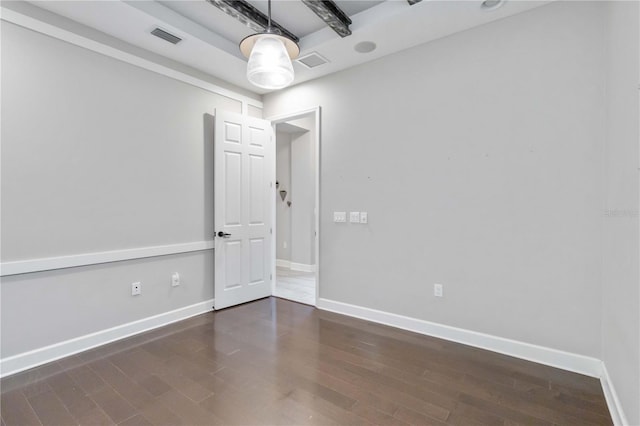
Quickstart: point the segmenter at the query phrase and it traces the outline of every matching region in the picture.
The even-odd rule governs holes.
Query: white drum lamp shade
[[[250,54],[247,69],[247,78],[254,85],[262,88],[271,90],[284,88],[293,82],[294,78],[294,72],[291,60],[283,42],[276,36],[268,34],[262,34],[257,37]]]

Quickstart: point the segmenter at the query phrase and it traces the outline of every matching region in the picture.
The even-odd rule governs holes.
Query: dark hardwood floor
[[[273,298],[269,298],[214,313],[209,313],[58,361],[2,380],[1,425],[81,425],[108,424],[135,425],[297,424],[470,425],[611,425],[611,420],[598,380],[502,355],[314,309],[308,306]]]

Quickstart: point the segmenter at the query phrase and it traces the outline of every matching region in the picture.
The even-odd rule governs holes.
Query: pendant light
[[[268,24],[264,32],[251,35],[242,40],[240,44],[240,51],[249,59],[247,69],[247,78],[254,85],[262,88],[271,90],[284,88],[293,82],[294,74],[291,59],[295,59],[300,51],[299,46],[292,40],[280,34],[278,30],[271,25],[271,0],[268,0]]]

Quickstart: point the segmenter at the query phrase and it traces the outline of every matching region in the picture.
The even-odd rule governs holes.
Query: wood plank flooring
[[[206,314],[67,358],[2,380],[1,426],[22,425],[264,425],[350,425],[371,424],[394,425],[610,425],[611,421],[598,380],[498,354],[318,310],[312,307],[276,298],[268,298],[218,312]]]

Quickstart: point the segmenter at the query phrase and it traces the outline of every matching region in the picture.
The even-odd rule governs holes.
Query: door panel
[[[225,214],[222,222],[227,226],[241,226],[242,196],[242,154],[238,152],[224,152],[225,160],[224,168],[225,174],[224,178],[226,183],[226,188],[224,200],[224,208]]]
[[[254,285],[265,281],[265,243],[264,239],[260,238],[258,239],[252,239],[250,242],[250,278],[249,283]]]
[[[266,224],[264,215],[267,209],[265,205],[266,199],[263,187],[263,181],[265,173],[264,156],[249,155],[249,173],[250,177],[249,182],[249,196],[250,202],[249,211],[250,215],[249,220],[249,224],[253,226]]]
[[[238,288],[241,286],[242,278],[242,241],[229,241],[224,242],[225,260],[225,278],[224,283],[225,291],[231,289]]]
[[[271,295],[271,263],[272,252],[271,215],[275,194],[273,186],[275,170],[275,147],[270,122],[223,111],[217,111],[215,116],[214,181],[214,224],[216,232],[215,257],[215,308],[220,309]]]

